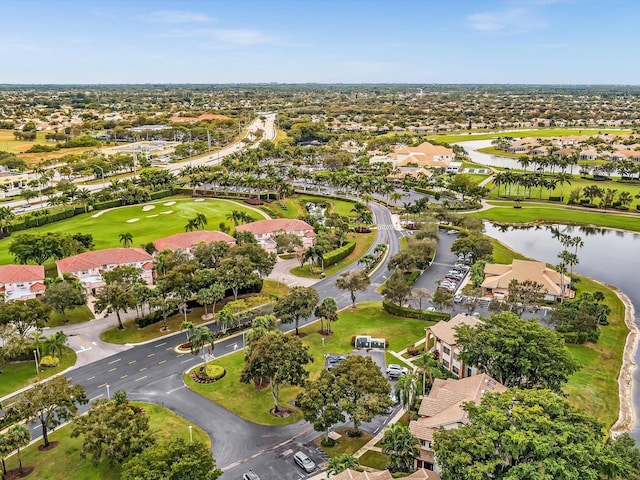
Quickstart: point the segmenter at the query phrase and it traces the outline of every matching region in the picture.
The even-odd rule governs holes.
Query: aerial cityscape
[[[639,4],[622,0],[348,1],[285,0],[98,2],[25,0],[1,2],[5,20],[0,37],[0,451],[2,480],[30,479],[109,480],[473,480],[640,479],[639,296],[635,274],[640,226],[640,68],[628,51],[638,43]]]

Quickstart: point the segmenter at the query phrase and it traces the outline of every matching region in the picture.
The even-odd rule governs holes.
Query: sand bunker
[[[145,205],[144,207],[143,205],[142,211],[144,212],[152,210],[156,208],[155,205]]]
[[[126,221],[128,223],[133,223],[139,221],[139,218],[132,218]]]
[[[169,211],[159,212],[162,214],[171,214],[174,212],[170,210]]]
[[[202,198],[198,198],[193,201],[197,202],[202,202],[206,199]]]
[[[146,218],[153,218],[158,217],[158,214],[154,214],[150,215],[147,215]]]
[[[110,211],[114,209],[112,208],[108,209],[107,209],[99,211],[91,216],[93,217],[91,218],[95,218],[99,217],[105,213],[109,212]]]
[[[168,202],[164,203],[164,206],[171,206],[175,204],[177,202],[173,201]]]

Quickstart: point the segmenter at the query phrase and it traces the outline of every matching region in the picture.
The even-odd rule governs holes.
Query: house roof
[[[561,286],[562,280],[561,275],[557,272],[549,268],[543,262],[519,260],[513,260],[512,265],[486,264],[484,269],[485,279],[482,284],[482,288],[503,289],[507,290],[511,281],[515,279],[520,283],[529,280],[534,281],[542,285],[547,294],[562,295],[562,290]],[[564,275],[564,285],[571,284],[570,276]]]
[[[30,286],[30,290],[34,292],[38,291],[42,291],[46,290],[46,288],[45,284],[40,282],[36,282]]]
[[[107,265],[121,265],[142,262],[153,261],[153,257],[144,250],[140,248],[111,248],[86,252],[57,261],[56,264],[60,272],[67,272],[71,273],[91,269],[103,267]]]
[[[44,267],[39,265],[2,265],[0,268],[0,284],[24,282],[37,281],[44,281],[45,276]]]
[[[281,231],[287,232],[300,231],[309,231],[313,232],[313,227],[304,221],[296,219],[269,219],[257,221],[237,226],[236,231],[241,232],[248,231],[255,235],[262,234],[273,233],[275,234]]]
[[[340,473],[331,476],[331,480],[392,480],[393,478],[389,470],[369,472],[361,472],[351,469],[347,469]],[[405,477],[397,477],[397,480],[439,480],[441,479],[440,475],[432,471],[424,469],[418,469],[417,471]]]
[[[157,250],[160,251],[167,249],[175,250],[191,248],[199,243],[225,242],[231,244],[235,244],[235,239],[226,233],[218,231],[210,231],[202,230],[175,234],[159,239],[153,242]]]
[[[460,314],[458,314],[449,321],[441,321],[434,325],[428,328],[435,337],[450,345],[454,345],[457,343],[455,339],[456,327],[463,324],[472,327],[479,323],[479,320],[471,316]]]

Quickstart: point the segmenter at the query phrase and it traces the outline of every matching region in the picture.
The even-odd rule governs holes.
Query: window
[[[449,355],[450,353],[450,348],[446,346],[443,346],[443,350],[445,354]]]
[[[459,373],[459,368],[455,366],[454,365],[452,369],[453,373],[455,373],[457,376]]]
[[[449,368],[449,361],[445,360],[443,360],[443,362],[442,362],[444,367],[447,368]]]
[[[472,371],[471,367],[467,367],[466,370],[466,376],[468,377],[472,376]]]

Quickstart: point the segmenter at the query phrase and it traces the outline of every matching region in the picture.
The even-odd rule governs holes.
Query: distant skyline
[[[0,0],[4,28],[0,32],[0,84],[239,83],[350,83],[627,84],[640,85],[640,64],[635,59],[635,51],[640,42],[640,2],[633,0],[280,0],[182,1]]]

